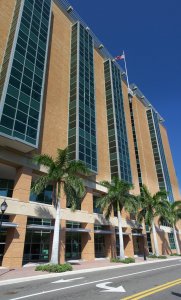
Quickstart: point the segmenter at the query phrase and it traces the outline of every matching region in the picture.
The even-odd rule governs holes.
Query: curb
[[[61,273],[55,274],[38,275],[27,277],[12,279],[8,279],[1,281],[0,282],[0,286],[10,285],[13,284],[18,283],[31,281],[58,277],[69,276],[77,274],[88,273],[106,270],[116,269],[120,268],[124,268],[142,265],[152,264],[154,263],[170,261],[179,260],[181,261],[180,258],[170,258],[168,259],[159,259],[151,261],[134,263],[126,264],[128,265],[119,264],[115,266],[109,266],[96,268],[84,269],[72,271],[69,271]]]

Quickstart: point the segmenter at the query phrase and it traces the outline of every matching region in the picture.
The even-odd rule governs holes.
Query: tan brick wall
[[[82,201],[81,206],[81,210],[86,211],[89,213],[93,213],[93,195],[92,190],[87,188],[87,192],[85,196]]]
[[[129,106],[128,93],[126,84],[123,82],[122,81],[123,97],[124,101],[124,105],[126,124],[128,138],[128,142],[130,159],[131,168],[133,184],[134,184],[134,194],[139,194],[140,191],[139,186],[137,168],[136,163],[136,159],[135,154],[133,137],[132,130],[131,119]]]
[[[126,233],[130,234],[128,235],[123,235],[124,247],[125,252],[125,256],[130,257],[134,257],[134,251],[133,242],[133,238],[131,234],[131,229],[129,228],[125,228],[123,231]]]
[[[159,189],[156,171],[151,142],[146,113],[146,109],[144,105],[134,96],[133,99],[133,108],[135,124],[137,139],[140,162],[143,183],[148,187],[151,193],[156,193]]]
[[[171,254],[170,244],[169,241],[168,237],[168,233],[167,233],[163,231],[157,231],[157,237],[159,250],[159,254],[162,255],[167,255]],[[174,250],[173,252],[175,252]]]
[[[96,107],[96,111],[97,133],[97,142],[98,158],[97,156],[98,162],[98,175],[96,176],[96,180],[99,181],[106,180],[110,181],[111,177],[110,170],[109,147],[108,140],[108,131],[107,120],[106,97],[105,92],[104,69],[104,64],[103,66],[104,61],[103,59],[95,49],[94,54],[94,60],[95,66],[94,64],[95,80],[95,87]]]
[[[15,180],[14,188],[12,197],[17,199],[20,201],[25,202],[29,202],[30,193],[32,177],[32,170],[27,168],[22,167],[22,168],[17,169],[17,172]]]
[[[16,0],[1,0],[0,3],[0,70],[3,59],[4,55],[5,48],[6,50],[6,45],[9,32],[15,6]]]
[[[94,224],[86,223],[82,223],[82,228],[86,229],[90,229],[92,231],[90,232],[86,233],[81,233],[81,248],[82,252],[81,255],[81,259],[88,260],[88,261],[93,260],[94,260],[95,256],[94,239]]]
[[[164,150],[166,158],[168,168],[170,177],[171,185],[172,185],[172,189],[175,201],[176,200],[181,200],[181,196],[179,190],[178,182],[177,179],[173,162],[172,156],[168,139],[167,132],[164,126],[160,124],[160,128],[162,139]]]
[[[116,242],[115,227],[113,226],[107,226],[106,230],[109,230],[113,232],[112,234],[105,234],[105,251],[106,257],[112,258],[116,257]]]
[[[62,12],[54,2],[53,5],[52,30],[52,38],[50,38],[50,42],[49,51],[50,53],[49,64],[47,67],[48,76],[46,84],[47,84],[47,93],[45,93],[45,115],[43,123],[43,131],[42,138],[41,153],[47,153],[54,156],[57,148],[65,148],[68,143],[68,105],[69,101],[70,69],[71,24],[69,20]]]
[[[9,228],[7,231],[6,243],[2,265],[11,268],[15,268],[20,267],[22,266],[22,262],[24,249],[24,244],[26,231],[26,227],[27,217],[25,216],[15,215],[17,216],[10,216],[10,222],[17,223],[19,227],[15,228]]]

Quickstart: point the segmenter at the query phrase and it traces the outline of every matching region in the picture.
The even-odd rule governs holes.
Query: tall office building
[[[50,256],[55,210],[52,204],[52,188],[50,184],[39,196],[31,193],[32,183],[46,171],[34,165],[31,158],[37,153],[46,153],[54,157],[58,148],[62,149],[68,146],[71,159],[84,161],[92,175],[84,180],[87,193],[78,209],[73,213],[68,206],[65,198],[61,199],[61,209],[60,262],[70,259],[80,259],[91,260],[97,257],[110,257],[119,253],[118,226],[117,216],[113,211],[109,222],[106,220],[100,210],[96,208],[96,199],[107,192],[100,182],[104,180],[110,181],[113,176],[134,184],[134,193],[139,195],[141,184],[146,184],[152,194],[163,188],[168,191],[168,200],[172,202],[180,198],[178,186],[168,140],[166,130],[163,124],[163,119],[135,84],[131,85],[132,92],[128,90],[122,70],[88,26],[65,0],[0,0],[0,7],[0,202],[6,200],[8,207],[3,217],[0,238],[0,260],[3,266],[16,267],[31,261],[48,261]],[[155,251],[150,230],[136,223],[133,216],[123,212],[123,231],[125,255],[130,256],[143,253],[146,242],[150,252]],[[175,249],[174,237],[171,228],[161,220],[157,220],[157,230],[160,253],[169,253]],[[180,233],[178,224],[177,229],[178,238]]]

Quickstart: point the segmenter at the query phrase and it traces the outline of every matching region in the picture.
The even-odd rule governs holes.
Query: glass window
[[[35,194],[31,192],[30,195],[30,201],[42,203],[51,205],[52,203],[52,198],[53,186],[50,185],[46,187],[43,191],[43,192],[38,195]]]
[[[170,246],[170,247],[172,250],[176,249],[175,241],[174,238],[174,234],[172,233],[168,233],[169,240]]]

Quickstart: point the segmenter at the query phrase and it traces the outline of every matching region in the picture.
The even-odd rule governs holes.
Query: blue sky
[[[178,180],[181,187],[181,123],[181,31],[181,0],[176,0],[172,1],[168,0],[154,0],[150,1],[140,0],[137,1],[133,0],[110,0],[93,0],[89,1],[77,0],[70,0],[71,4],[93,31],[113,56],[121,53],[124,48],[126,54],[129,79],[130,82],[135,82],[144,94],[160,113],[165,120],[165,125],[167,129]]]

